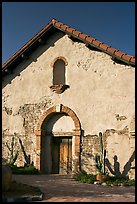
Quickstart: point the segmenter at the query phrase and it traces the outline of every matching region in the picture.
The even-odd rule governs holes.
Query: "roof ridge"
[[[2,65],[2,69],[5,69],[6,66],[11,63],[18,57],[30,46],[35,43],[35,41],[39,40],[43,33],[48,31],[52,26],[62,31],[79,39],[85,43],[95,47],[100,50],[120,60],[132,65],[135,65],[135,56],[130,55],[123,52],[106,44],[106,43],[100,41],[78,30],[61,22],[54,18],[52,18],[45,26],[28,41],[16,52]]]
[[[64,26],[68,27],[66,28],[65,27],[65,31],[69,30],[67,29],[69,27],[71,30],[72,28],[72,34],[78,36],[76,37],[81,37],[79,36],[81,35],[85,36],[80,38],[83,38],[81,39],[88,41],[90,43],[91,43],[97,47],[102,49],[102,51],[104,51],[108,53],[109,54],[110,54],[114,55],[116,56],[114,57],[118,57],[125,60],[125,61],[132,62],[134,63],[135,61],[135,56],[127,54],[117,49],[112,47],[113,46],[110,46],[103,42],[99,41],[99,40],[92,37],[83,33],[84,32],[79,31],[76,29],[64,24],[61,22],[56,20],[56,22],[54,22],[54,26],[61,28],[64,30],[63,27]],[[87,40],[86,39],[88,37],[90,38]],[[117,54],[116,55],[115,54],[116,51]],[[86,38],[84,39],[83,39],[84,37]],[[59,24],[61,25],[58,25]]]

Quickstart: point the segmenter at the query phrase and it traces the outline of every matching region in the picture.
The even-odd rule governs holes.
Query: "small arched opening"
[[[66,81],[65,77],[66,79],[65,74],[66,74],[65,63],[62,59],[58,59],[54,64],[53,69],[53,85],[61,85],[59,84],[65,85]]]
[[[52,63],[51,65],[53,69],[53,81],[51,86],[50,87],[52,91],[58,94],[60,94],[64,92],[68,87],[69,89],[69,85],[66,84],[66,67],[68,63],[67,62],[65,58],[63,57],[57,57]]]

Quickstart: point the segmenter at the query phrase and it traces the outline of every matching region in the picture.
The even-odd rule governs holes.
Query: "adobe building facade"
[[[107,152],[108,170],[109,174],[120,174],[134,179],[135,173],[135,78],[135,67],[129,64],[114,61],[110,55],[94,47],[90,49],[86,44],[78,40],[73,40],[67,33],[58,30],[49,36],[46,43],[41,43],[29,56],[29,58],[24,59],[22,54],[23,61],[17,65],[13,65],[9,73],[8,66],[4,69],[5,74],[3,78],[2,101],[2,158],[9,160],[11,153],[7,147],[11,145],[14,136],[14,147],[13,155],[16,154],[17,149],[19,149],[19,154],[15,163],[19,166],[23,166],[26,160],[25,155],[29,158],[32,164],[46,174],[54,173],[67,174],[72,174],[82,170],[94,174],[98,172],[95,166],[95,156],[99,149],[98,136],[101,131],[103,134],[103,139],[104,147]],[[119,165],[119,169],[115,168],[116,161]],[[25,152],[23,152],[21,146],[21,142]]]

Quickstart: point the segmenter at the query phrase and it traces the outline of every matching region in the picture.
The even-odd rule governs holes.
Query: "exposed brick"
[[[75,127],[76,129],[80,129],[81,127],[80,128],[80,123],[78,119],[77,120],[75,123]]]
[[[75,135],[73,136],[80,136],[81,132],[81,130],[74,130],[73,134]]]
[[[46,115],[44,116],[46,116],[54,112],[55,112],[55,107],[53,107],[49,108],[46,112]]]
[[[61,59],[62,60],[65,62],[65,65],[68,65],[68,63],[65,57],[61,56],[60,56],[58,57],[57,57],[52,61],[51,66],[53,68],[55,64],[56,61]]]
[[[77,137],[76,135],[75,140],[75,146],[79,145],[78,146],[81,144],[80,143],[80,137]]]
[[[37,136],[41,136],[41,130],[38,129],[38,126],[36,131],[35,132],[36,137]]]
[[[62,112],[69,113],[70,109],[67,107],[63,106],[62,108]]]
[[[76,114],[71,110],[70,109],[69,114],[73,119],[74,121],[78,119],[76,119]]]
[[[78,154],[79,156],[80,149],[80,145],[75,145],[75,154]]]
[[[36,140],[36,149],[39,150],[40,150],[40,145],[41,137],[37,137]]]

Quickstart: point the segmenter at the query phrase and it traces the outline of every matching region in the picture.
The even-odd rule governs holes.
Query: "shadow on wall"
[[[20,146],[21,148],[21,149],[23,153],[25,161],[25,162],[24,166],[29,165],[34,165],[34,164],[33,160],[31,163],[30,155],[27,155],[26,151],[25,150],[24,146],[20,138],[18,138],[19,140],[20,145],[21,146],[17,145],[17,142],[15,142],[15,136],[13,135],[11,140],[11,144],[8,144],[6,141],[6,144],[5,144],[9,151],[9,159],[3,158],[2,159],[2,163],[5,164],[14,165],[19,155],[20,151]]]
[[[131,163],[134,161],[135,157],[135,151],[134,151],[129,159],[125,165],[124,164],[123,170],[124,171],[120,172],[120,162],[119,164],[117,155],[114,155],[113,160],[114,158],[114,167],[112,170],[112,166],[108,159],[106,159],[106,165],[111,173],[116,176],[119,177],[128,177],[127,175],[131,168],[134,168],[132,167],[131,167]]]
[[[20,138],[19,137],[19,142],[21,146],[22,151],[24,155],[25,163],[25,165],[33,165],[34,164],[32,160],[32,164],[30,161],[30,155],[27,155],[24,147]]]

